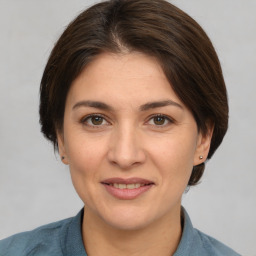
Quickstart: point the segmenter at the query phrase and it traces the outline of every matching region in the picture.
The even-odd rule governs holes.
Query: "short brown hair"
[[[98,55],[103,52],[121,53],[125,51],[138,51],[155,57],[161,65],[170,84],[177,95],[192,113],[196,121],[199,131],[206,135],[208,128],[207,124],[211,123],[214,128],[208,159],[210,158],[221,143],[228,127],[228,106],[226,89],[219,60],[212,44],[205,32],[192,18],[175,6],[163,0],[111,0],[97,4],[82,12],[75,20],[70,23],[57,42],[52,51],[42,77],[40,91],[40,117],[41,129],[46,138],[53,142],[55,149],[57,145],[56,130],[62,130],[66,97],[72,82],[88,64]],[[204,171],[205,163],[194,167],[188,185],[195,185],[200,179]]]

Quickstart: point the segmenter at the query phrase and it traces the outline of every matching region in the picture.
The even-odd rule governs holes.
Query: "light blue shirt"
[[[40,227],[32,231],[20,233],[0,241],[0,256],[87,256],[83,243],[81,229],[82,225],[83,211],[82,209],[75,217],[70,218],[43,226]],[[177,249],[173,256],[240,256],[235,252],[212,237],[206,235],[193,227],[187,212],[183,208],[184,220],[184,226],[181,240]]]

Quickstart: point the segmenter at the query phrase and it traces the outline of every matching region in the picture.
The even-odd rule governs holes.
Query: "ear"
[[[201,132],[198,134],[197,145],[194,157],[194,166],[198,165],[204,162],[207,158],[209,151],[211,143],[212,136],[214,128],[214,125],[210,125],[209,124],[208,129],[206,134],[202,134],[202,132]]]
[[[64,137],[63,132],[58,131],[57,134],[58,149],[60,157],[62,162],[67,165],[69,164],[65,148]]]

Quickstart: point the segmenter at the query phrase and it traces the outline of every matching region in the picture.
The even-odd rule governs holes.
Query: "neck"
[[[116,256],[133,256],[144,255],[151,256],[155,255],[168,256],[173,255],[177,248],[181,237],[182,230],[181,225],[180,208],[173,213],[164,216],[159,220],[151,224],[146,227],[135,230],[121,230],[107,224],[101,219],[85,208],[85,212],[83,222],[83,228],[82,230],[84,243],[88,256],[105,256],[109,255]]]

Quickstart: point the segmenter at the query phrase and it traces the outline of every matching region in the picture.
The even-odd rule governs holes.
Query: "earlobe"
[[[210,148],[213,131],[213,126],[209,128],[206,134],[203,134],[201,133],[198,135],[197,146],[194,157],[194,166],[198,165],[204,162],[207,158]]]
[[[58,149],[60,157],[61,157],[61,161],[65,164],[67,165],[69,164],[65,149],[64,142],[64,137],[62,133],[58,132],[57,133]]]

